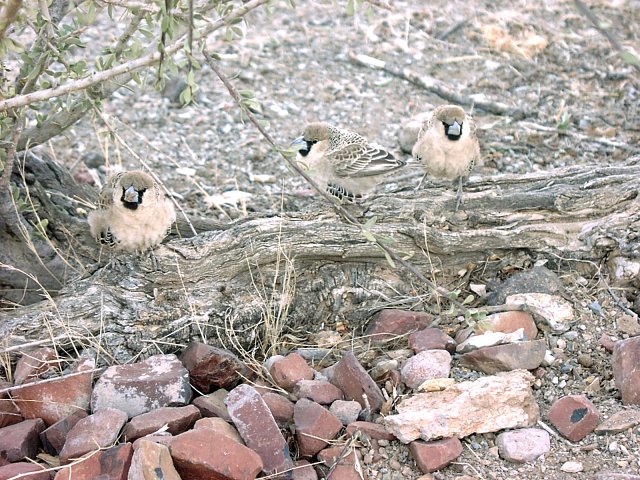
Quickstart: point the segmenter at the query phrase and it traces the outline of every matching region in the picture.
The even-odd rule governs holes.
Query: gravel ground
[[[208,46],[222,57],[221,65],[238,88],[253,90],[262,107],[258,116],[268,122],[268,129],[283,146],[299,135],[305,122],[323,120],[358,131],[402,156],[396,139],[400,126],[411,116],[446,101],[389,73],[356,65],[349,60],[350,52],[369,55],[439,80],[461,95],[481,94],[490,100],[528,111],[523,120],[475,109],[485,166],[478,174],[521,173],[577,164],[610,164],[628,159],[638,148],[640,133],[638,72],[623,61],[607,41],[570,2],[472,1],[451,0],[421,7],[422,2],[394,1],[391,8],[349,16],[341,2],[301,2],[294,11],[277,2],[271,16],[259,11],[250,16],[244,39],[229,43],[214,37]],[[188,214],[228,219],[250,212],[262,213],[328,207],[310,194],[303,180],[291,172],[250,123],[245,121],[215,74],[207,67],[198,73],[197,103],[180,109],[153,89],[121,89],[104,107],[104,115],[115,127],[121,141],[110,139],[102,121],[87,119],[50,143],[58,159],[75,168],[101,152],[109,164],[132,168],[141,166],[129,148],[160,177]],[[583,278],[575,271],[558,272],[579,313],[569,333],[547,337],[561,361],[547,368],[534,389],[544,417],[552,402],[563,395],[587,393],[604,418],[623,408],[612,379],[609,354],[597,342],[604,333],[620,339],[628,335],[616,326],[622,314],[598,278]],[[465,450],[458,460],[432,478],[523,479],[595,478],[598,472],[640,473],[639,428],[621,433],[589,437],[574,445],[554,436],[550,453],[533,464],[515,465],[498,458],[494,434],[473,435],[464,439]],[[595,1],[589,5],[627,49],[639,46],[640,4],[636,1]],[[371,479],[415,479],[420,475],[405,446],[395,442],[384,448],[385,461],[368,467]],[[581,461],[585,471],[573,475],[559,470],[566,461]],[[417,169],[396,183],[410,185],[421,177]],[[587,307],[596,300],[603,310],[601,316]],[[469,373],[454,371],[455,378],[469,377]]]

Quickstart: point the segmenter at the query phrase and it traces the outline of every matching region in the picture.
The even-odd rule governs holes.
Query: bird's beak
[[[448,129],[447,134],[453,136],[459,136],[461,133],[461,125],[455,120],[454,119],[454,123],[448,127]]]
[[[138,203],[139,199],[139,194],[137,190],[132,186],[129,186],[124,192],[123,199],[128,203]]]
[[[296,148],[296,150],[301,150],[306,149],[307,145],[307,142],[305,141],[303,136],[300,136],[295,139],[291,142],[290,146]]]

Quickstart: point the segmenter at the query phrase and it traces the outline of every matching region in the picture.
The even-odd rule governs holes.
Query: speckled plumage
[[[476,132],[476,126],[473,120],[461,107],[454,105],[443,105],[436,108],[424,122],[412,151],[412,155],[416,161],[422,164],[426,171],[426,175],[458,181],[458,196],[457,209],[461,200],[462,184],[466,179],[473,168],[481,162],[480,148]]]
[[[149,174],[140,170],[116,173],[110,176],[101,190],[98,202],[98,208],[89,214],[88,219],[90,230],[97,242],[111,247],[117,251],[140,252],[158,245],[168,233],[176,217],[174,206]]]
[[[297,161],[307,167],[310,174],[320,186],[325,186],[328,192],[339,198],[352,200],[361,196],[369,191],[379,183],[384,175],[405,165],[405,161],[397,159],[390,153],[383,148],[369,141],[358,133],[336,127],[323,122],[318,122],[307,125],[302,136],[295,140],[292,144],[300,146]]]

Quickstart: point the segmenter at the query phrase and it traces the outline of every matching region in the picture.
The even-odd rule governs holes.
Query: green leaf
[[[385,257],[388,263],[391,267],[395,269],[396,268],[396,264],[395,263],[387,251],[384,251]]]
[[[463,305],[466,305],[472,303],[475,298],[474,295],[470,294],[462,301]]]
[[[639,58],[631,52],[627,51],[622,51],[624,52],[620,52],[620,56],[623,61],[628,64],[634,66],[640,67],[640,58]]]
[[[348,0],[346,10],[347,15],[352,16],[355,14],[355,4],[354,0]]]
[[[364,229],[369,230],[374,226],[377,220],[377,218],[375,215],[367,220],[363,226]]]
[[[370,232],[366,230],[362,230],[362,233],[365,238],[369,241],[373,243],[377,243],[376,240],[375,236]]]

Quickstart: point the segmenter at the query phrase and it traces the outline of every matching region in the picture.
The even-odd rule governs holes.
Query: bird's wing
[[[342,177],[363,177],[377,175],[391,171],[404,165],[404,161],[396,159],[393,155],[381,147],[373,144],[362,144],[352,143],[327,154],[332,165],[333,163],[335,175]]]
[[[114,191],[118,188],[120,179],[124,173],[122,172],[111,176],[107,179],[100,192],[98,200],[98,207],[100,208],[107,209],[113,205],[113,197]]]

